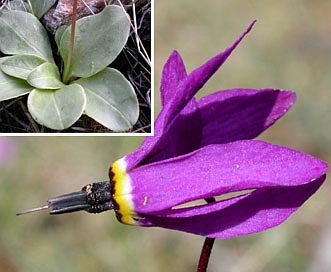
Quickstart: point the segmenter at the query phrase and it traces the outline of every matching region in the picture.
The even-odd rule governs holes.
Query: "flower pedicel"
[[[50,199],[47,206],[27,211],[20,214],[49,209],[51,214],[58,214],[84,210],[93,214],[114,209],[117,219],[125,224],[150,227],[154,226],[183,231],[212,238],[228,238],[255,233],[277,226],[284,221],[293,213],[312,195],[316,192],[326,178],[327,164],[316,158],[291,149],[256,140],[252,140],[286,113],[294,103],[296,98],[294,92],[269,89],[258,90],[250,89],[235,89],[216,92],[197,101],[194,96],[225,61],[254,25],[255,20],[233,45],[188,75],[178,52],[173,52],[164,67],[161,85],[161,95],[162,109],[155,123],[155,137],[147,137],[139,149],[113,163],[109,172],[110,181],[93,183],[83,187],[81,191]],[[208,199],[228,194],[237,192],[236,196],[213,202],[191,205],[192,201]]]

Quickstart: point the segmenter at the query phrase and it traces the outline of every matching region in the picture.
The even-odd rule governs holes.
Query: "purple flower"
[[[291,149],[251,139],[257,136],[285,114],[295,101],[294,92],[268,89],[261,90],[237,89],[216,92],[198,101],[193,97],[225,61],[253,26],[254,21],[233,45],[188,75],[179,54],[175,52],[171,55],[164,68],[161,85],[161,93],[162,109],[155,123],[155,136],[147,138],[138,150],[115,162],[110,169],[113,202],[118,220],[126,224],[150,227],[154,226],[183,231],[214,238],[227,238],[259,232],[279,225],[301,206],[323,183],[328,165],[318,159]],[[184,207],[194,201],[240,192],[238,195],[211,203],[201,203]]]
[[[295,95],[292,91],[237,89],[220,91],[205,97],[198,101],[193,97],[225,61],[253,26],[254,21],[233,45],[188,75],[179,54],[175,52],[171,55],[164,68],[161,85],[161,93],[162,109],[155,123],[155,136],[146,139],[138,150],[116,161],[110,168],[110,181],[90,184],[82,188],[80,192],[64,195],[48,200],[48,205],[19,214],[48,209],[54,214],[83,210],[95,213],[114,209],[119,221],[126,224],[150,227],[154,226],[187,232],[213,238],[227,238],[259,232],[279,225],[300,207],[321,185],[326,178],[327,164],[318,159],[291,149],[251,139],[256,137],[286,113],[295,101]],[[216,198],[216,202],[204,201]]]

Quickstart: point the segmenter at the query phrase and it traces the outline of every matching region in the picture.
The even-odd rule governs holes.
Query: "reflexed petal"
[[[168,144],[170,150],[169,154],[164,154],[163,160],[169,158],[178,156],[189,153],[200,148],[201,138],[202,134],[203,124],[200,112],[195,98],[192,98],[188,104],[174,121],[168,129],[166,133],[167,137],[163,141],[167,146]],[[152,158],[155,159],[151,162],[160,161],[157,157],[156,159]]]
[[[184,79],[187,76],[185,67],[180,55],[177,51],[174,51],[170,56],[165,65],[163,69],[160,89],[161,103],[163,107],[168,101],[170,101],[175,94],[177,90],[177,87],[180,81]]]
[[[153,151],[149,153],[149,157],[141,163],[147,164],[186,154],[195,150],[199,148],[200,146],[202,131],[202,122],[197,103],[194,98],[193,98],[181,113],[179,118],[163,133],[169,137],[160,137],[158,142],[156,146],[154,146]],[[148,143],[148,140],[144,141]]]
[[[194,96],[222,65],[241,41],[250,31],[255,23],[254,20],[247,29],[237,40],[233,45],[221,53],[211,59],[184,78],[184,69],[180,57],[176,54],[171,56],[169,66],[164,73],[169,78],[174,77],[175,79],[174,85],[178,85],[176,90],[170,91],[167,89],[171,84],[167,85],[162,82],[163,90],[166,90],[166,93],[161,95],[164,106],[155,122],[154,137],[147,137],[139,149],[135,152],[127,156],[127,164],[128,169],[132,169],[137,166],[156,161],[156,157],[159,157],[160,146],[168,143],[172,139],[170,139],[167,131],[170,126],[170,124],[183,109],[187,106]],[[175,77],[173,73],[177,64],[181,72],[179,76]],[[173,62],[176,63],[173,67]]]
[[[321,185],[325,179],[325,175],[307,184],[297,186],[268,188],[256,190],[250,194],[227,200],[204,205],[202,206],[176,210],[170,210],[168,215],[156,216],[147,215],[143,220],[139,221],[139,226],[155,226],[192,233],[209,237],[226,239],[238,236],[251,234],[269,229],[278,225],[284,221],[302,205]]]
[[[203,127],[203,132],[201,146],[218,143],[224,143],[246,139],[252,139],[256,137],[261,133],[272,125],[288,111],[294,103],[296,98],[295,93],[288,91],[283,91],[267,89],[263,90],[235,89],[234,90],[220,91],[205,97],[198,101],[200,113],[202,117]]]
[[[158,128],[158,132],[162,132],[166,126],[174,119],[176,115],[180,113],[183,109],[194,96],[223,64],[242,40],[250,31],[255,23],[255,21],[253,21],[248,28],[235,42],[232,46],[228,48],[224,51],[211,59],[204,64],[200,67],[196,69],[188,75],[185,79],[180,82],[176,91],[173,96],[171,101],[164,106],[158,118],[159,122]],[[157,133],[157,135],[162,135],[162,133]],[[155,124],[155,128],[157,127]]]
[[[218,144],[241,140],[254,138],[272,125],[287,112],[294,103],[296,98],[295,93],[288,91],[284,91],[268,89],[261,90],[245,89],[232,89],[218,92],[202,98],[198,103],[194,97],[164,133],[168,137],[161,137],[157,145],[154,149],[154,154],[147,159],[144,163],[149,163],[158,161],[185,154],[204,146],[211,144]]]
[[[185,154],[204,146],[211,144],[220,144],[234,141],[254,138],[272,125],[287,112],[294,103],[296,98],[295,93],[288,91],[283,91],[268,89],[262,90],[239,89],[221,91],[204,97],[197,103],[194,97],[164,133],[168,136],[160,138],[157,147],[155,147],[153,156],[149,157],[147,162],[149,163],[158,161]]]
[[[239,191],[269,187],[292,186],[308,183],[324,175],[327,170],[327,165],[318,159],[293,150],[259,141],[246,140],[222,145],[210,145],[188,154],[167,160],[140,167],[127,172],[130,180],[131,195],[134,205],[134,212],[141,214],[153,214],[157,215],[160,211],[172,208],[178,205],[192,201]],[[117,194],[124,194],[118,190]]]

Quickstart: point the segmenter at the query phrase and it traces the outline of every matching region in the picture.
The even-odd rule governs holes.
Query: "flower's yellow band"
[[[125,157],[118,160],[113,163],[110,170],[113,176],[111,182],[113,186],[113,199],[117,207],[116,211],[118,220],[122,223],[130,225],[137,225],[137,215],[134,211],[134,204],[132,198],[132,191],[131,180],[129,176],[126,172],[127,165],[125,161]]]

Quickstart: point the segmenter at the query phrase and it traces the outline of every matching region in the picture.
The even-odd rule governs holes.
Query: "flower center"
[[[134,206],[132,192],[132,183],[130,178],[126,171],[127,165],[125,161],[125,157],[114,162],[110,168],[109,173],[110,180],[112,185],[112,192],[116,215],[118,220],[122,223],[130,225],[137,225],[139,216],[134,212]]]

